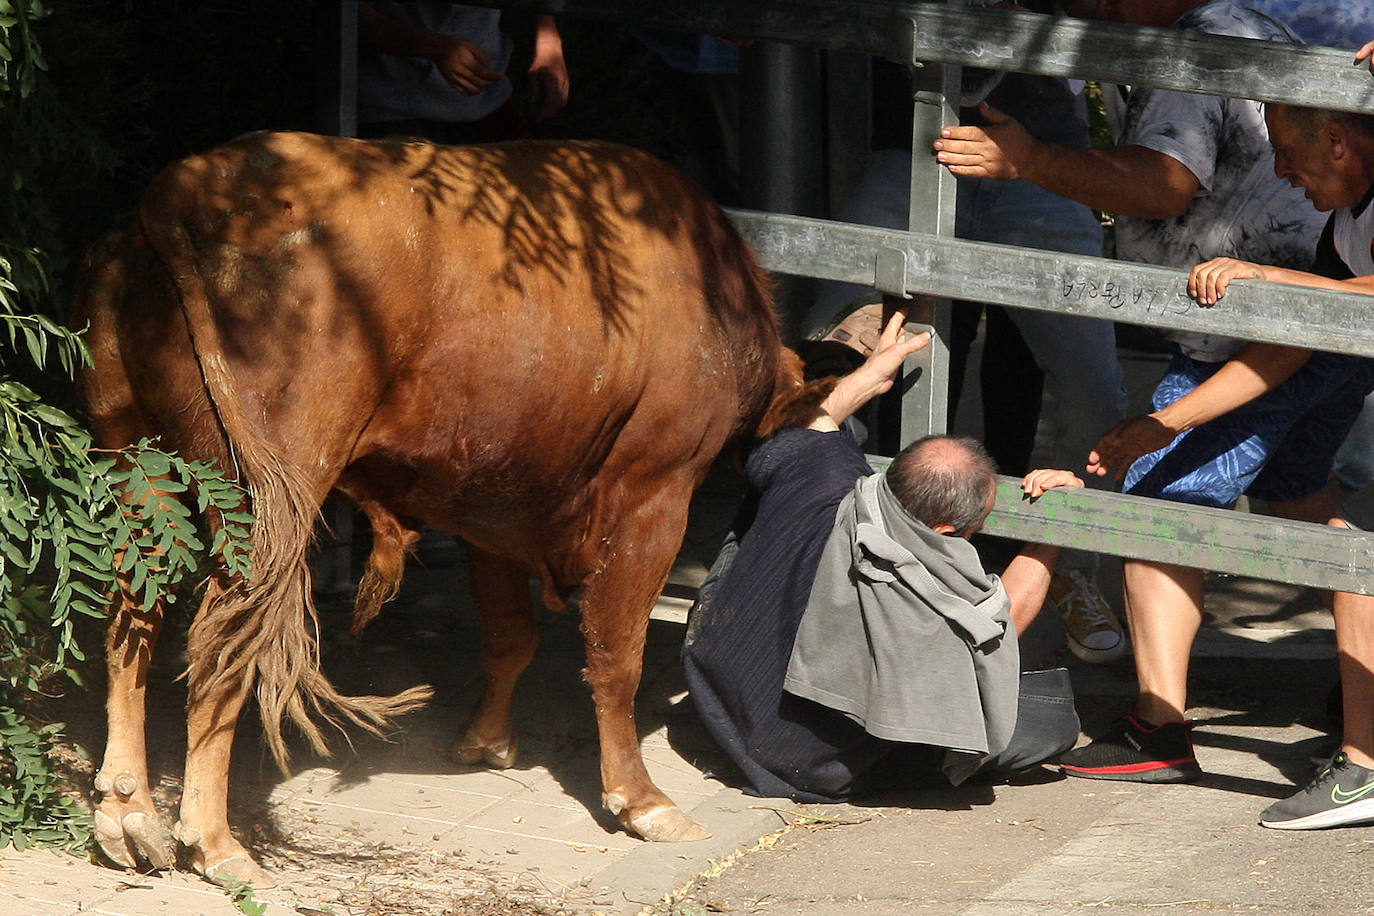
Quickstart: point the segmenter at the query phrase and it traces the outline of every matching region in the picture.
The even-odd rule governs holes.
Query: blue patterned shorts
[[[1138,459],[1128,471],[1122,492],[1211,507],[1231,507],[1243,493],[1270,501],[1295,500],[1315,493],[1328,482],[1334,457],[1362,408],[1364,396],[1374,388],[1374,359],[1318,352],[1278,388],[1225,415],[1180,435],[1169,446]],[[1157,411],[1186,395],[1221,368],[1224,363],[1199,363],[1177,353],[1152,398]]]

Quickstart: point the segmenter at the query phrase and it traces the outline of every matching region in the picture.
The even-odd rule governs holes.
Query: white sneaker
[[[1096,583],[1077,570],[1053,575],[1049,591],[1049,598],[1057,608],[1064,621],[1068,648],[1078,659],[1089,663],[1105,663],[1121,657],[1125,650],[1126,645],[1120,621],[1103,597]]]

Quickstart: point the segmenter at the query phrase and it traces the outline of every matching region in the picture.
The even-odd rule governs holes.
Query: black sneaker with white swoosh
[[[1343,752],[1335,755],[1300,792],[1267,808],[1260,816],[1260,824],[1268,828],[1301,830],[1374,823],[1374,771],[1355,764]]]

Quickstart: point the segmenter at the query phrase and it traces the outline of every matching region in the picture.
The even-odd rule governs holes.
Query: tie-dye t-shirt
[[[1116,221],[1117,253],[1122,259],[1186,269],[1211,258],[1223,256],[1305,270],[1311,263],[1325,218],[1307,201],[1303,191],[1276,177],[1261,104],[1251,101],[1137,87],[1129,94],[1122,145],[1136,145],[1166,154],[1182,163],[1196,176],[1202,188],[1184,215],[1164,220],[1119,216]],[[1292,31],[1269,17],[1226,0],[1212,0],[1184,14],[1173,24],[1178,29],[1275,41],[1296,41]],[[1168,333],[1191,358],[1216,363],[1232,357],[1245,343],[1233,338],[1189,332]]]
[[[1264,13],[1284,23],[1305,43],[1343,49],[1356,48],[1374,38],[1374,0],[1265,0],[1243,0],[1244,5]]]

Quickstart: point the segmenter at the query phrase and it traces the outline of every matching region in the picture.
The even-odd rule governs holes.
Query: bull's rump
[[[368,479],[395,511],[453,531],[510,506],[531,519],[570,514],[590,483],[703,468],[728,440],[754,424],[772,392],[778,348],[774,317],[751,257],[718,209],[667,167],[640,152],[603,144],[522,143],[460,148],[396,142],[371,143],[298,134],[257,134],[171,167],[154,183],[139,213],[143,231],[167,270],[200,278],[237,399],[261,436],[326,487],[347,467],[346,481]],[[185,241],[175,250],[157,240],[173,235]]]

